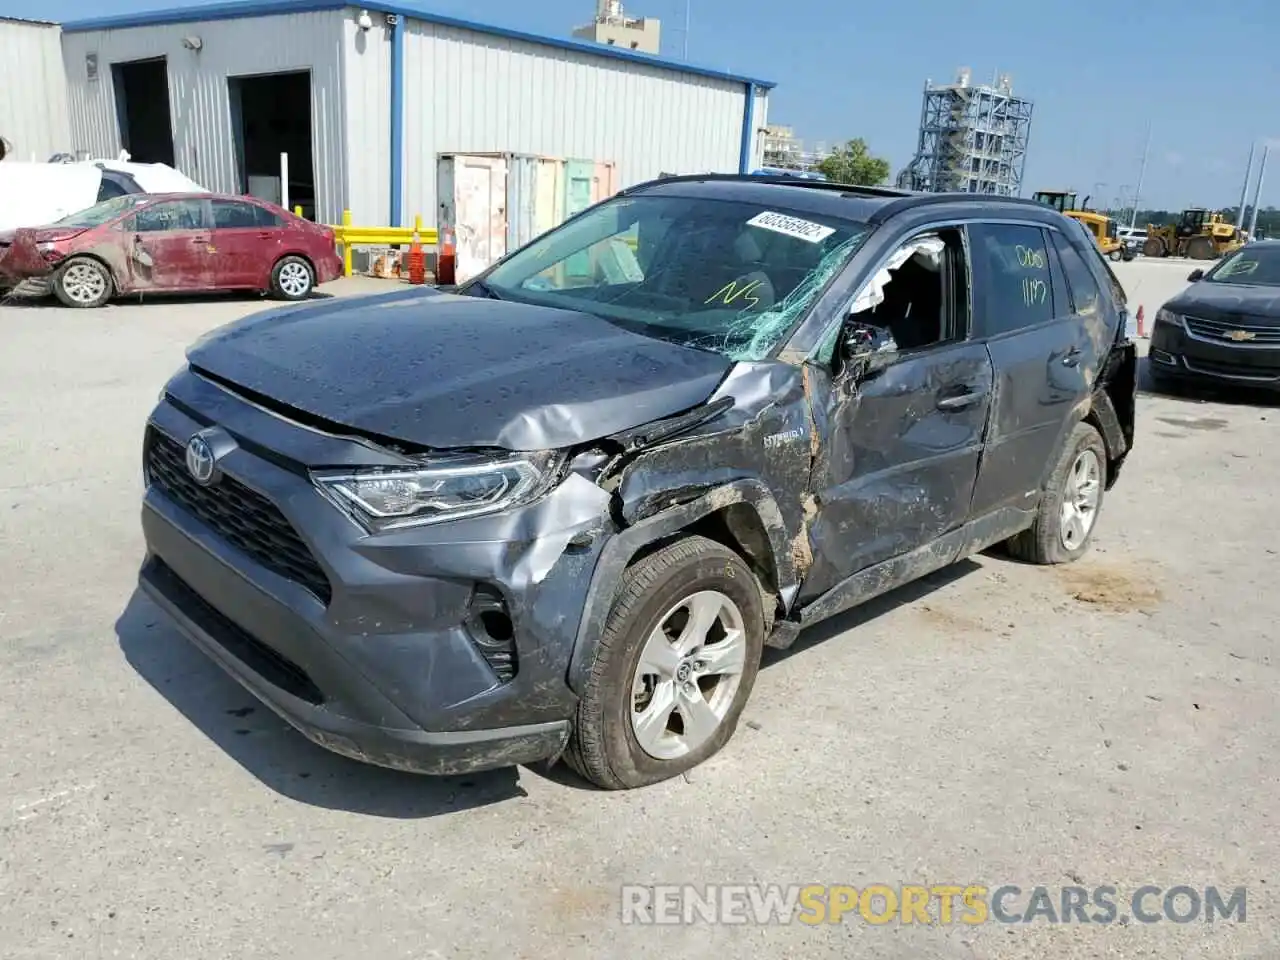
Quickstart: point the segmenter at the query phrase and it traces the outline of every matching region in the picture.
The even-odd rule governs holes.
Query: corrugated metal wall
[[[0,135],[13,147],[15,159],[45,161],[54,153],[73,150],[68,116],[65,74],[63,66],[60,28],[52,25],[0,19]]]
[[[391,29],[379,15],[370,31],[363,31],[357,26],[358,9],[347,9],[343,25],[343,55],[345,59],[346,155],[348,159],[349,183],[347,199],[353,223],[358,225],[381,226],[390,224]]]
[[[425,222],[436,223],[436,156],[444,152],[474,153],[507,151],[617,162],[620,188],[668,173],[737,172],[741,153],[746,91],[745,84],[544,46],[410,19],[405,25],[404,217],[421,213]]]
[[[319,219],[334,223],[340,219],[345,189],[344,143],[341,12],[331,11],[244,19],[233,19],[64,34],[63,41],[74,148],[87,150],[94,156],[115,156],[121,148],[110,64],[118,62],[163,56],[167,58],[176,165],[189,176],[215,191],[238,192],[227,77],[311,69],[312,136]],[[87,79],[86,54],[98,54],[98,79]],[[183,46],[183,37],[198,36],[203,43],[198,53]]]

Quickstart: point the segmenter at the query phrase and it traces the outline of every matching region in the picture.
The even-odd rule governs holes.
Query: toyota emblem
[[[189,441],[186,448],[185,460],[187,468],[195,482],[203,486],[209,485],[213,479],[215,460],[213,452],[208,442],[201,435],[194,435]]]

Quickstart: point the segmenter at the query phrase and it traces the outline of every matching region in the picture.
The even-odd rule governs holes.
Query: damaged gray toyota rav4
[[[1134,442],[1135,362],[1122,289],[1079,224],[1033,202],[968,195],[918,195],[816,182],[708,175],[645,183],[588,209],[459,286],[298,305],[240,320],[195,343],[152,414],[145,434],[142,589],[220,666],[314,742],[346,756],[398,769],[446,774],[563,758],[593,783],[616,790],[665,780],[714,755],[732,736],[756,679],[764,646],[787,647],[801,628],[996,544],[1029,563],[1071,562],[1087,550],[1102,504]]]

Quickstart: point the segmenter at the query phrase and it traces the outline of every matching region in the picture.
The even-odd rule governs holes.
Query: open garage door
[[[288,154],[288,206],[302,206],[304,217],[315,218],[316,194],[312,137],[312,81],[310,70],[262,75],[229,77],[228,81],[240,191],[279,204],[282,198],[280,154]]]

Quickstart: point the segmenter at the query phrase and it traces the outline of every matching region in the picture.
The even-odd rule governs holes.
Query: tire
[[[292,255],[281,258],[274,266],[271,276],[271,292],[276,298],[291,301],[300,301],[307,298],[313,292],[315,285],[315,273],[310,263],[302,257]]]
[[[1108,255],[1111,262],[1119,262],[1124,259],[1124,251],[1121,249],[1115,249]]]
[[[1007,541],[1008,552],[1017,559],[1036,564],[1058,564],[1075,561],[1088,551],[1103,503],[1106,483],[1107,460],[1105,446],[1097,430],[1089,424],[1082,422],[1076,425],[1067,439],[1040,503],[1035,521],[1030,528]],[[1068,538],[1063,510],[1064,501],[1072,492],[1081,476],[1091,470],[1092,480],[1088,491],[1082,490],[1079,500],[1092,499],[1092,505],[1081,536],[1078,531],[1074,539]],[[1081,461],[1093,463],[1081,470]]]
[[[113,295],[114,285],[110,272],[104,264],[89,257],[73,257],[60,266],[52,280],[52,291],[63,305],[73,308],[96,308],[105,304]]]
[[[1216,258],[1217,254],[1212,241],[1205,237],[1194,237],[1188,242],[1186,250],[1188,257],[1195,260],[1211,260]]]
[[[1144,243],[1142,251],[1144,257],[1162,257],[1166,255],[1166,249],[1162,240],[1157,237],[1149,237]]]
[[[564,758],[582,776],[603,789],[629,789],[659,782],[686,772],[718,752],[731,739],[757,676],[764,640],[764,611],[760,587],[753,573],[738,555],[710,539],[694,536],[677,541],[640,560],[623,574],[616,601],[604,626]],[[675,679],[685,675],[685,666],[708,662],[697,656],[698,650],[721,649],[721,644],[732,644],[723,648],[726,663],[737,663],[737,672],[722,673],[714,682],[711,670],[688,677],[700,703],[719,719],[700,737],[683,722],[687,693],[680,693]],[[712,642],[698,648],[682,660],[659,628],[665,624],[674,632],[690,625],[689,611],[694,604],[704,612],[719,604],[711,632]],[[661,672],[641,670],[642,655],[651,651],[666,655]],[[662,727],[642,723],[646,716],[667,717]],[[665,658],[649,656],[648,663],[662,662]]]

